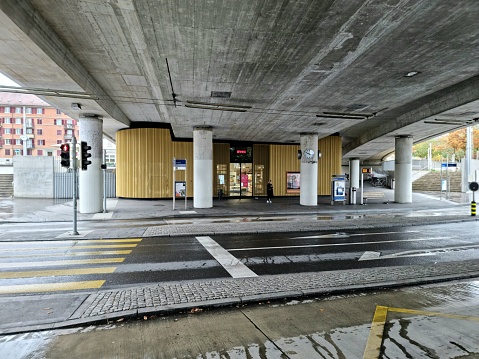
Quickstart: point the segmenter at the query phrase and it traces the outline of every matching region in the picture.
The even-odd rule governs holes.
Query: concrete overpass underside
[[[479,2],[475,0],[261,0],[239,1],[209,0],[1,0],[0,5],[0,70],[20,85],[17,89],[2,87],[2,91],[33,93],[41,97],[73,118],[89,115],[103,116],[104,135],[114,139],[116,131],[143,122],[169,124],[176,139],[192,139],[194,126],[212,126],[215,140],[279,143],[299,143],[301,133],[317,133],[319,139],[336,133],[342,135],[343,159],[359,158],[363,161],[379,159],[393,150],[395,136],[412,135],[416,142],[476,123],[479,116],[479,21]],[[71,103],[80,103],[81,109],[73,109]]]

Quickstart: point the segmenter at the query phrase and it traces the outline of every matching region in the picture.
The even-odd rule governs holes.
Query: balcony
[[[65,134],[64,137],[65,140],[72,140],[73,136],[72,134]]]
[[[67,124],[69,123],[65,124],[65,129],[73,129],[71,130],[75,129],[75,125],[73,124]]]

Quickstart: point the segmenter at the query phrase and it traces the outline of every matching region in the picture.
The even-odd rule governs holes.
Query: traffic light
[[[60,145],[61,153],[61,166],[69,168],[70,166],[70,144],[68,143],[64,143]]]
[[[83,141],[81,141],[81,166],[82,170],[87,170],[87,166],[91,164],[91,161],[87,159],[91,157],[91,154],[87,151],[91,150],[91,146],[88,146],[87,142]]]

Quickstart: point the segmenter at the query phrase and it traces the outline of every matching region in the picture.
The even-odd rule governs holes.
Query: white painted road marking
[[[381,256],[381,252],[367,251],[359,258],[359,261],[370,260],[384,259],[388,259],[406,257],[427,256],[434,255],[437,253],[444,253],[454,251],[459,251],[479,248],[479,245],[468,245],[464,246],[444,247],[419,250],[412,250],[395,253],[387,255]]]
[[[393,232],[361,233],[350,233],[350,234],[343,232],[338,232],[330,234],[320,235],[307,236],[301,237],[294,237],[291,239],[305,239],[326,238],[347,238],[355,236],[363,236],[380,235],[393,234],[414,233],[418,233],[421,231],[393,231]]]
[[[427,241],[432,240],[451,239],[451,237],[431,237],[427,238],[420,238],[399,240],[377,241],[354,242],[342,243],[315,244],[309,245],[286,246],[264,247],[255,247],[245,248],[229,249],[228,252],[237,251],[260,250],[279,249],[302,248],[323,247],[346,246],[358,245],[373,244],[396,243],[404,242]]]
[[[238,278],[257,277],[257,274],[252,271],[247,267],[244,264],[222,247],[209,236],[195,237],[214,258],[218,263],[222,265],[225,270],[234,278]]]

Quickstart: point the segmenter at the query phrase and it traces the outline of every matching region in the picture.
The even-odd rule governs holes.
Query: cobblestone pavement
[[[362,269],[282,275],[235,279],[222,279],[206,281],[196,281],[118,290],[102,291],[96,294],[92,294],[81,309],[74,316],[62,324],[69,325],[69,320],[86,321],[117,318],[126,315],[139,316],[183,309],[205,306],[231,305],[282,298],[288,298],[339,292],[387,287],[409,284],[422,284],[444,280],[461,279],[479,276],[479,264],[476,260],[451,263],[417,266]]]

